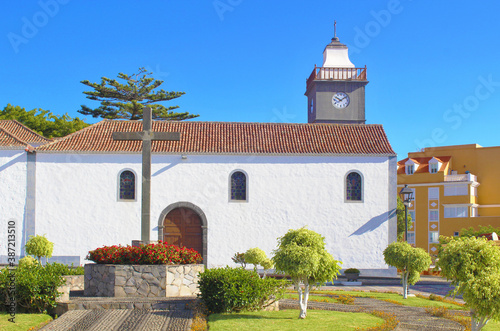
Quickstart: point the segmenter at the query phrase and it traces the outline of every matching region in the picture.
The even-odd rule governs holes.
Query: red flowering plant
[[[140,247],[124,246],[107,246],[101,247],[89,252],[86,259],[99,264],[172,264],[193,264],[200,263],[202,259],[201,255],[195,250],[184,247],[179,247],[175,245],[170,245],[166,242],[159,241],[157,244],[141,245]]]

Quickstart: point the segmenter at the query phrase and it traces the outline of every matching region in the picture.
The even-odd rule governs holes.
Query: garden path
[[[395,304],[384,301],[371,298],[354,298],[354,304],[350,305],[332,303],[308,301],[308,309],[312,309],[331,310],[345,312],[365,312],[380,311],[394,315],[399,322],[400,322],[395,330],[399,331],[408,330],[420,330],[425,331],[442,330],[465,330],[459,323],[449,320],[443,318],[435,317],[427,313],[424,308],[416,307],[412,307]],[[299,309],[298,300],[287,299],[280,301],[280,309]]]

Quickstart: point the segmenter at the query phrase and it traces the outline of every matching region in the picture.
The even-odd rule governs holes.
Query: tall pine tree
[[[144,106],[148,106],[152,108],[153,119],[162,120],[183,120],[197,117],[200,115],[194,115],[187,112],[180,113],[174,112],[180,106],[174,106],[166,107],[157,103],[170,100],[180,97],[186,92],[169,92],[162,89],[156,90],[163,82],[150,77],[153,73],[148,71],[144,68],[139,68],[138,73],[131,75],[127,75],[123,73],[118,73],[118,79],[124,80],[123,84],[114,79],[103,77],[101,83],[92,83],[86,80],[80,82],[94,89],[94,91],[89,91],[83,92],[87,99],[93,100],[101,102],[101,106],[95,109],[82,105],[78,112],[85,115],[90,115],[95,118],[99,117],[107,119],[120,119],[137,120],[142,119],[142,110]]]

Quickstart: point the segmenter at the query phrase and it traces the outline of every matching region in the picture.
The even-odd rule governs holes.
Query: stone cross
[[[141,240],[143,244],[148,244],[150,241],[150,216],[151,194],[151,148],[153,140],[170,141],[180,141],[180,132],[154,132],[152,129],[152,111],[150,107],[145,107],[143,111],[143,132],[113,132],[112,136],[114,140],[142,141],[142,194],[141,217]]]

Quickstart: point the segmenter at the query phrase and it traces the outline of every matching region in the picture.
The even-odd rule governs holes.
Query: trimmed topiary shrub
[[[247,263],[254,264],[254,271],[257,271],[257,266],[260,265],[262,266],[264,270],[264,274],[263,276],[265,279],[266,275],[266,270],[270,269],[273,267],[273,263],[271,259],[267,258],[266,254],[265,253],[262,249],[255,247],[257,248],[252,248],[248,250],[244,253],[245,262]]]
[[[114,245],[101,247],[89,252],[86,259],[94,262],[98,264],[139,264],[143,265],[164,264],[172,265],[173,264],[196,264],[202,261],[201,255],[196,251],[185,247],[181,247],[174,245],[170,245],[166,242],[159,241],[157,244],[142,245],[139,247]]]
[[[19,267],[23,267],[32,265],[37,264],[38,264],[38,260],[33,257],[29,255],[24,257],[19,260]]]
[[[286,287],[288,283],[284,280],[279,280],[271,278],[261,279],[257,272],[243,269],[244,268],[223,268],[207,269],[202,273],[199,274],[199,288],[200,292],[199,297],[204,303],[210,313],[236,312],[243,310],[258,310],[282,298]]]
[[[268,259],[265,253],[262,249],[255,247],[257,248],[252,248],[247,250],[244,254],[246,264],[247,263],[254,264],[254,270],[257,271],[257,265],[263,265],[260,263],[262,263]]]
[[[344,274],[358,274],[360,273],[359,269],[353,268],[349,268],[345,270],[344,269]]]
[[[41,257],[46,257],[48,260],[52,255],[54,244],[48,240],[45,236],[38,235],[36,236],[30,236],[30,239],[26,242],[25,246],[25,250],[27,254],[35,256],[41,263]]]
[[[38,264],[27,265],[25,264],[15,269],[4,268],[0,272],[0,309],[5,310],[8,305],[8,297],[10,293],[9,283],[11,279],[15,279],[15,295],[18,311],[32,313],[42,313],[47,312],[47,310],[56,306],[56,299],[62,294],[56,289],[65,283],[65,279],[51,268],[47,268],[42,266]]]

